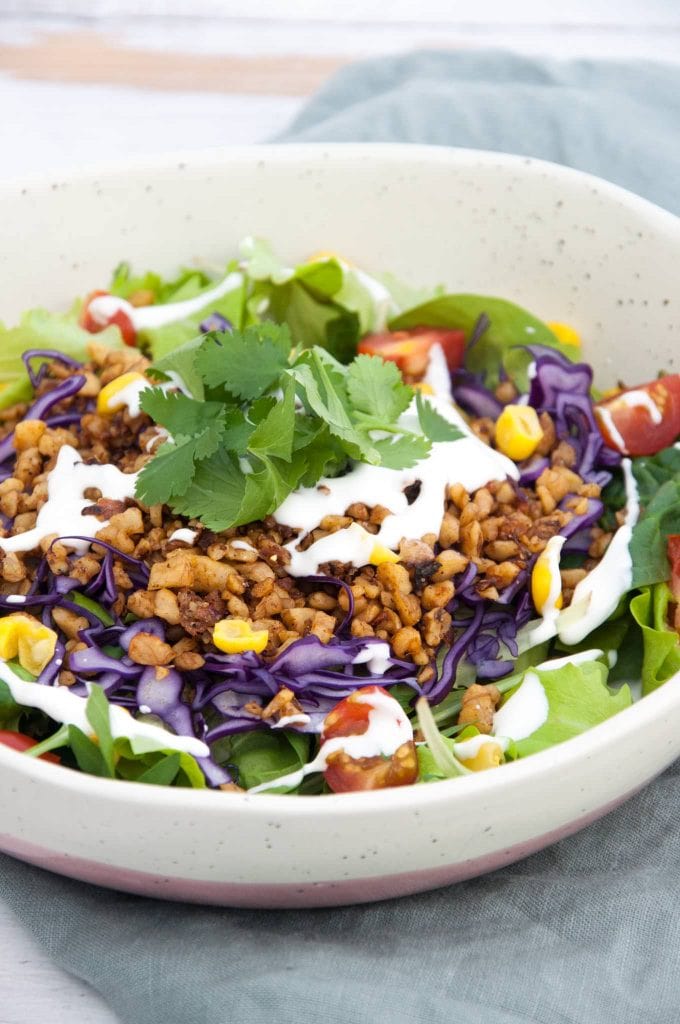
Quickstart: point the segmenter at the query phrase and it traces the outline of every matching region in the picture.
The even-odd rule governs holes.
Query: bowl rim
[[[680,233],[680,216],[623,187],[591,173],[539,158],[508,152],[431,144],[387,142],[296,142],[262,143],[174,150],[113,160],[88,162],[77,166],[60,168],[53,172],[42,171],[0,178],[0,194],[17,190],[23,195],[37,189],[52,192],[89,181],[99,185],[104,180],[147,171],[178,172],[195,168],[223,167],[227,164],[257,164],[266,160],[291,164],[313,160],[321,164],[353,157],[356,164],[370,157],[379,158],[387,163],[400,163],[405,160],[456,166],[501,166],[516,170],[525,175],[554,177],[575,186],[581,185],[608,199],[616,201]]]
[[[228,811],[269,818],[277,811],[285,817],[336,816],[340,811],[373,816],[427,805],[480,797],[492,791],[501,791],[555,770],[565,771],[584,758],[594,758],[615,742],[623,744],[639,730],[662,719],[667,714],[680,713],[680,672],[659,688],[607,720],[581,734],[523,760],[504,764],[502,772],[479,772],[461,779],[444,779],[432,784],[303,798],[290,794],[230,793],[226,804],[210,790],[153,786],[91,776],[63,766],[35,760],[0,744],[0,769],[12,769],[31,781],[107,801],[149,806],[222,815]],[[415,163],[448,165],[453,168],[496,167],[501,171],[513,171],[525,177],[549,177],[575,189],[586,189],[637,214],[651,229],[680,238],[680,217],[622,187],[591,174],[548,161],[510,153],[444,146],[401,143],[278,143],[174,151],[33,174],[0,179],[0,199],[13,193],[50,192],[70,187],[156,172],[179,174],[186,170],[218,170],[230,164],[252,165],[262,161],[291,164],[376,160],[389,164]]]

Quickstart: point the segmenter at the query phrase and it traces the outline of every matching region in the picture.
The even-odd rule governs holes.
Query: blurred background
[[[466,49],[495,47],[558,57],[636,57],[680,63],[680,3],[676,0],[576,0],[559,4],[534,0],[336,0],[111,0],[0,0],[0,177],[170,149],[262,141],[284,129],[305,102],[338,69],[354,60],[423,48]]]

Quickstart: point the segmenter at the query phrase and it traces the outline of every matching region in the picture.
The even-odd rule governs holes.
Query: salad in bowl
[[[246,238],[235,258],[217,273],[184,268],[173,281],[120,264],[105,290],[94,291],[60,316],[33,309],[0,337],[0,744],[92,775],[159,785],[239,791],[317,795],[423,784],[493,770],[561,743],[615,715],[680,671],[680,376],[655,366],[650,382],[626,381],[603,393],[581,353],[581,338],[566,322],[545,322],[504,298],[414,288],[385,273],[368,273],[341,255],[321,252],[289,267],[260,239]]]

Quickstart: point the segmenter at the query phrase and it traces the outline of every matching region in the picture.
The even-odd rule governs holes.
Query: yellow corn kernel
[[[244,619],[223,619],[217,622],[213,631],[213,643],[220,650],[226,653],[243,653],[250,650],[260,654],[267,645],[269,635],[268,630],[253,630],[251,624]]]
[[[572,327],[566,323],[558,322],[547,322],[547,325],[560,342],[577,347],[581,347],[582,342],[580,334]]]
[[[374,545],[369,558],[369,563],[376,566],[385,563],[395,563],[399,562],[399,556],[394,552],[385,546],[379,543]]]
[[[475,756],[460,762],[467,769],[473,771],[480,771],[492,768],[498,767],[501,763],[503,759],[503,752],[499,744],[493,742],[489,742],[482,745]]]
[[[110,382],[102,388],[97,397],[97,413],[102,416],[111,415],[125,406],[125,402],[115,400],[116,396],[122,391],[130,385],[136,382],[146,380],[143,374],[133,371],[121,375]]]
[[[413,384],[411,386],[413,389],[419,391],[423,394],[428,395],[434,395],[434,390],[431,385],[425,382],[421,381]]]
[[[24,613],[13,613],[0,619],[0,658],[6,661],[17,657],[21,666],[35,676],[39,675],[54,655],[57,639],[57,633],[32,616]]]
[[[306,263],[311,263],[334,259],[349,266],[354,265],[349,261],[336,252],[331,250],[319,250],[311,254],[307,259]]]
[[[533,569],[531,579],[531,592],[533,601],[538,613],[542,614],[549,600],[556,572],[559,576],[559,556],[556,564],[546,550],[538,558]],[[555,609],[560,609],[563,604],[562,594],[560,589],[552,605]]]
[[[531,406],[519,405],[506,405],[495,424],[495,432],[496,448],[514,461],[522,461],[532,456],[543,437],[543,432],[536,411]]]

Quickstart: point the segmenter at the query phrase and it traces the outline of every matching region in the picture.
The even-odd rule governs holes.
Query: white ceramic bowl
[[[30,306],[64,307],[73,296],[103,284],[119,259],[168,271],[190,259],[222,265],[245,233],[266,236],[286,258],[298,259],[319,248],[337,250],[369,269],[388,269],[415,283],[444,282],[453,289],[499,295],[516,300],[542,317],[572,322],[586,338],[585,355],[605,385],[621,375],[632,382],[653,377],[658,368],[676,366],[680,326],[676,310],[680,222],[671,215],[601,180],[545,163],[511,156],[423,147],[354,145],[234,149],[144,161],[60,180],[5,184],[0,190],[2,317],[9,323]],[[313,798],[218,794],[102,780],[24,757],[0,745],[0,850],[66,875],[147,895],[241,906],[316,906],[375,900],[431,888],[501,867],[583,827],[635,792],[680,754],[680,688],[676,681],[587,733],[529,759],[465,779],[394,790]]]

